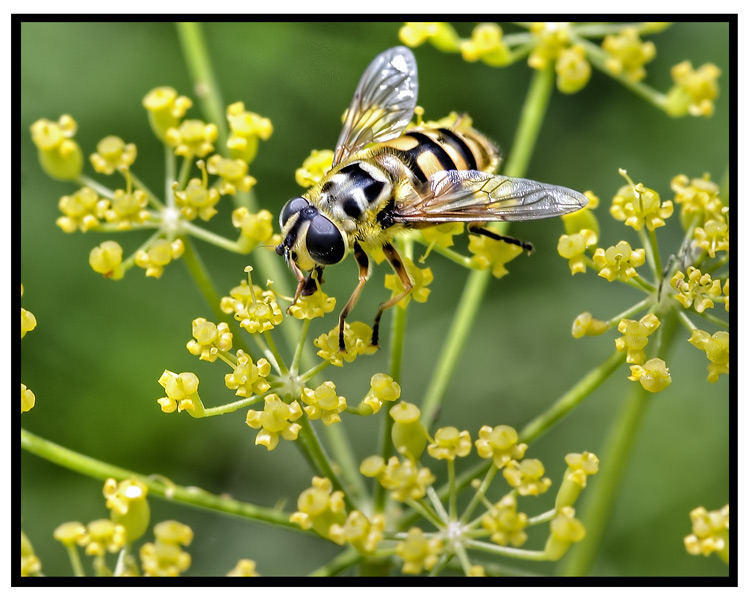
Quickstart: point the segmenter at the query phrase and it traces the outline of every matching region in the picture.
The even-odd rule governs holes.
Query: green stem
[[[105,186],[96,181],[89,177],[81,173],[76,180],[77,183],[83,186],[87,186],[94,190],[98,194],[106,198],[112,199],[114,195],[114,192]]]
[[[292,375],[296,375],[298,372],[300,360],[310,326],[311,320],[306,318],[303,323],[291,365],[290,366],[290,371]]]
[[[137,177],[132,172],[123,173],[124,176],[128,175],[132,178],[133,183],[137,188],[146,193],[149,201],[154,208],[158,211],[164,210],[164,205],[148,187]]]
[[[322,475],[330,479],[334,490],[339,490],[344,494],[344,498],[347,508],[351,510],[358,508],[353,502],[332,467],[330,461],[321,444],[307,416],[303,415],[297,422],[301,425],[301,430],[296,443],[305,451],[306,455],[316,471]]]
[[[559,513],[555,508],[528,519],[527,526],[533,526],[547,522],[551,521]]]
[[[259,521],[297,531],[303,531],[297,524],[290,522],[288,513],[235,500],[225,495],[215,495],[194,486],[185,487],[166,483],[162,480],[115,466],[71,450],[21,429],[21,447],[28,452],[61,466],[102,481],[111,477],[120,481],[134,477],[145,483],[149,490],[149,494],[187,505]]]
[[[460,520],[462,524],[465,524],[471,516],[476,507],[482,500],[492,481],[497,473],[498,469],[493,463],[489,468],[481,484],[474,494],[471,500],[462,514]]]
[[[184,237],[183,240],[185,248],[182,258],[201,293],[215,316],[220,320],[226,320],[227,316],[220,310],[220,298],[218,293],[205,265],[193,245],[192,241],[188,237]]]
[[[600,471],[585,497],[585,506],[579,518],[586,529],[586,538],[572,547],[570,552],[561,564],[561,574],[565,576],[582,576],[588,573],[597,555],[601,550],[601,544],[607,524],[617,500],[617,494],[635,443],[636,438],[647,407],[653,397],[638,384],[634,387],[614,422],[602,451]],[[665,318],[662,325],[661,346],[659,356],[664,358],[671,346],[677,326],[677,316],[672,314]]]
[[[412,500],[407,500],[406,502],[410,507],[414,509],[417,514],[425,518],[438,529],[444,528],[444,524],[435,512],[426,506],[422,501]]]
[[[623,363],[626,353],[616,351],[597,367],[593,369],[565,393],[546,410],[529,422],[521,431],[519,435],[519,441],[527,443],[539,437],[578,405],[611,375]]]
[[[228,251],[240,254],[246,254],[246,251],[240,248],[236,241],[230,240],[222,236],[207,230],[187,221],[182,221],[180,224],[183,230],[193,236]]]
[[[490,271],[474,271],[469,275],[432,377],[422,402],[422,419],[428,428],[435,419],[473,322],[475,318],[490,279]],[[504,173],[509,176],[520,177],[525,173],[531,156],[554,85],[554,70],[550,67],[535,73],[522,110],[520,123]],[[501,225],[493,227],[496,231],[502,229]]]
[[[327,563],[309,574],[309,576],[319,576],[324,577],[335,576],[348,568],[358,563],[364,556],[353,548],[348,548],[339,554]]]
[[[204,408],[203,413],[200,417],[209,417],[233,412],[245,407],[252,405],[264,399],[264,395],[254,395],[254,396],[239,400],[223,405],[208,408]]]
[[[201,108],[208,120],[216,124],[218,132],[218,145],[221,152],[225,151],[227,136],[227,126],[225,120],[224,103],[212,69],[200,23],[190,22],[177,22],[176,26],[184,57],[191,77],[193,81],[193,88],[201,104]]]
[[[166,144],[164,148],[165,152],[165,201],[168,208],[175,208],[175,198],[173,186],[175,181],[176,163],[175,155],[171,147]]]
[[[606,322],[607,327],[611,328],[619,323],[623,319],[628,318],[649,306],[652,301],[652,296],[649,296],[631,307],[616,315]]]
[[[77,546],[75,544],[65,545],[73,571],[75,577],[82,577],[86,576],[81,561]]]
[[[491,544],[486,542],[470,539],[463,542],[467,548],[521,560],[525,560],[542,561],[547,560],[547,554],[543,551],[527,550]]]
[[[311,379],[319,373],[330,365],[330,361],[324,360],[318,364],[308,370],[299,376],[299,379],[304,382],[306,382]]]
[[[278,368],[280,373],[286,375],[288,371],[283,359],[279,353],[272,335],[271,332],[263,332],[261,334],[267,345],[269,350],[273,356],[277,363]]]
[[[181,166],[177,184],[178,190],[184,190],[189,180],[190,172],[193,161],[193,157],[184,157]]]
[[[705,311],[703,312],[696,312],[698,315],[724,329],[729,329],[729,325],[728,321],[722,319]]]

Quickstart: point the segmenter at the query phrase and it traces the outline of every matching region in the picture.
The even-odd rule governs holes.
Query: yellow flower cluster
[[[332,166],[333,158],[333,151],[329,150],[313,150],[310,154],[304,161],[301,167],[296,170],[295,175],[296,183],[304,188],[310,187],[318,183]]]
[[[110,206],[109,200],[100,198],[94,190],[88,187],[83,187],[73,194],[61,197],[58,206],[63,215],[56,220],[56,224],[66,233],[71,233],[77,230],[84,232],[97,227]]]
[[[297,319],[301,320],[305,319],[310,320],[321,317],[335,309],[336,299],[327,295],[319,288],[312,295],[301,295],[294,304],[288,308],[288,313]]]
[[[619,34],[606,36],[602,44],[602,48],[609,56],[605,62],[606,68],[614,75],[623,75],[629,80],[634,82],[642,80],[647,75],[643,65],[653,60],[656,54],[656,47],[652,41],[645,42],[640,39],[637,29],[633,27],[626,27]]]
[[[34,394],[26,385],[22,383],[21,386],[21,412],[24,413],[30,410],[34,407],[36,398]]]
[[[188,546],[192,542],[193,532],[190,527],[176,521],[170,520],[158,523],[154,528],[155,541],[144,544],[139,551],[144,576],[178,576],[189,568],[191,563],[191,555],[183,550],[181,546]]]
[[[341,421],[339,414],[346,409],[347,405],[345,397],[337,395],[335,384],[331,381],[325,381],[314,390],[306,387],[302,389],[301,399],[306,405],[304,409],[306,413],[311,420],[321,419],[325,425],[330,425]]]
[[[264,399],[264,410],[260,411],[252,409],[248,410],[246,417],[247,426],[261,430],[256,434],[255,444],[264,446],[270,451],[275,449],[279,442],[279,437],[292,441],[297,439],[301,425],[295,422],[303,415],[302,408],[296,400],[288,404],[284,402],[275,394],[269,394]]]
[[[708,511],[702,506],[694,509],[689,513],[692,524],[692,533],[684,538],[684,544],[687,551],[692,555],[702,555],[707,556],[714,552],[721,556],[724,561],[728,563],[729,553],[729,505],[725,505],[720,510]]]
[[[126,479],[119,483],[113,478],[109,478],[104,482],[103,493],[106,501],[106,505],[111,511],[111,520],[123,526],[126,531],[127,542],[131,543],[137,540],[146,532],[150,519],[150,510],[147,498],[148,488],[144,483],[135,478]]]
[[[312,477],[312,486],[301,493],[297,501],[297,511],[291,515],[290,521],[300,525],[304,529],[312,529],[321,536],[328,538],[332,525],[342,526],[346,521],[344,494],[338,490],[334,491],[331,480],[326,477]]]
[[[599,275],[611,282],[617,280],[625,281],[634,277],[639,273],[634,269],[643,265],[645,261],[645,249],[642,248],[633,250],[627,241],[620,241],[614,246],[610,246],[605,250],[602,248],[597,248],[593,255],[593,261],[595,265],[599,270]]]
[[[246,398],[253,394],[261,395],[271,387],[266,378],[271,373],[271,364],[264,358],[259,358],[255,364],[250,356],[241,349],[236,352],[237,362],[232,373],[225,375],[225,385],[239,397]]]
[[[121,189],[115,190],[112,198],[104,212],[104,217],[108,222],[116,224],[119,230],[129,230],[135,224],[139,224],[146,221],[151,217],[150,213],[146,208],[148,202],[148,198],[145,192],[139,189],[133,191]]]
[[[470,39],[461,41],[460,46],[462,57],[468,62],[474,62],[481,59],[482,61],[490,66],[502,66],[507,65],[510,61],[510,51],[506,44],[502,41],[503,32],[499,25],[492,23],[479,23],[473,30]]]
[[[625,336],[615,339],[615,346],[618,351],[625,351],[627,354],[627,362],[633,364],[642,364],[646,356],[644,350],[648,342],[648,338],[660,325],[660,321],[652,312],[642,317],[639,321],[623,319],[618,324],[618,331]]]
[[[405,309],[412,298],[419,303],[425,303],[431,291],[427,286],[433,281],[434,275],[429,267],[419,268],[409,257],[404,257],[403,261],[407,272],[413,284],[413,288],[409,294],[398,302],[398,306]],[[392,290],[392,296],[396,296],[404,291],[404,287],[398,275],[394,273],[385,275],[385,288]]]
[[[711,335],[707,332],[699,329],[695,329],[688,341],[697,348],[705,352],[706,356],[709,360],[707,380],[712,383],[717,381],[720,375],[729,373],[729,333],[725,331],[718,331]]]
[[[43,118],[34,122],[31,127],[32,140],[37,147],[39,160],[42,167],[47,174],[54,178],[62,180],[75,180],[80,175],[83,165],[83,157],[80,147],[73,138],[77,130],[77,124],[71,116],[62,114],[56,123]]]
[[[429,455],[436,459],[454,460],[457,457],[465,457],[470,453],[472,445],[470,434],[467,430],[460,431],[456,428],[452,426],[446,426],[436,430],[433,441],[429,444],[427,448]]]
[[[198,157],[205,157],[214,150],[214,142],[218,135],[218,130],[216,125],[212,123],[207,124],[200,120],[192,119],[182,121],[179,126],[170,128],[166,131],[165,142],[174,149],[176,155],[191,159]]]
[[[557,516],[550,522],[550,534],[544,548],[547,559],[552,560],[559,560],[567,551],[572,544],[582,540],[585,536],[585,529],[580,521],[575,518],[575,511],[571,506],[566,506],[559,510]]]
[[[373,414],[377,413],[381,408],[384,402],[394,402],[399,399],[401,392],[401,388],[399,384],[392,379],[389,375],[382,373],[375,373],[370,380],[370,389],[364,398],[362,403],[368,407]]]
[[[247,281],[243,280],[240,285],[230,290],[230,295],[222,297],[220,303],[221,310],[227,314],[233,314],[235,319],[239,321],[241,327],[251,333],[262,333],[268,331],[282,323],[283,313],[276,300],[275,294],[270,290],[263,290],[255,284],[251,286]]]
[[[718,96],[719,91],[717,80],[721,73],[720,69],[712,63],[706,63],[696,70],[689,61],[683,61],[672,68],[671,75],[675,84],[667,95],[666,109],[669,114],[676,117],[688,114],[695,116],[711,116],[714,111],[714,101]]]
[[[659,392],[663,390],[671,384],[671,376],[664,360],[657,358],[651,358],[642,365],[637,364],[630,366],[631,375],[627,378],[632,381],[639,381],[642,387],[649,392]]]
[[[176,90],[170,87],[162,86],[152,90],[143,98],[143,106],[148,112],[149,122],[158,139],[165,140],[168,130],[176,128],[187,111],[192,105],[192,101],[184,96],[179,96]]]
[[[566,234],[561,235],[558,241],[557,252],[564,258],[568,259],[569,267],[572,275],[586,271],[586,250],[591,247],[596,245],[597,241],[597,234],[590,229],[582,229],[576,233],[570,235]]]
[[[503,475],[510,486],[514,488],[521,496],[532,495],[538,495],[547,491],[551,484],[551,479],[544,476],[545,469],[542,463],[539,459],[524,459],[520,461],[516,460],[510,460],[503,469]]]
[[[700,178],[689,179],[685,174],[676,175],[671,181],[671,187],[675,194],[674,202],[681,205],[681,221],[683,228],[687,229],[695,218],[701,223],[711,219],[724,220],[723,211],[724,206],[719,195],[719,186],[710,179],[710,174],[706,173]]]
[[[327,333],[323,333],[314,340],[314,345],[319,349],[317,355],[335,366],[342,367],[344,361],[351,363],[359,355],[376,353],[377,348],[371,344],[372,328],[364,323],[357,321],[350,324],[345,322],[344,329],[344,336],[345,348],[343,352],[339,351],[339,331],[337,325]]]
[[[95,171],[102,174],[110,175],[116,171],[123,171],[129,169],[135,160],[137,152],[136,146],[132,143],[127,144],[118,136],[111,135],[104,138],[97,143],[97,151],[90,155],[90,160]]]
[[[240,559],[235,566],[225,575],[229,577],[249,577],[260,576],[256,569],[256,562],[250,559]]]
[[[481,270],[491,269],[493,276],[499,279],[509,273],[505,265],[519,255],[524,250],[516,245],[494,240],[485,236],[473,235],[469,237],[469,250],[474,255],[471,259],[471,266]]]
[[[565,456],[565,460],[567,467],[560,487],[557,494],[555,502],[555,509],[560,510],[566,506],[573,506],[583,488],[587,486],[587,476],[598,473],[599,465],[598,457],[594,454],[589,452],[582,453],[570,453]]]
[[[492,458],[494,466],[501,470],[512,460],[518,460],[522,459],[528,447],[527,444],[518,442],[518,435],[515,429],[510,426],[504,425],[500,425],[493,427],[485,425],[479,429],[479,438],[474,442],[478,453],[481,458]]]
[[[158,381],[165,390],[166,396],[162,397],[157,400],[163,412],[168,413],[185,410],[192,414],[197,409],[201,410],[203,407],[198,392],[199,379],[196,375],[190,372],[185,372],[178,374],[165,369]]]
[[[643,229],[644,225],[651,231],[665,225],[665,219],[670,217],[673,212],[673,201],[661,201],[657,192],[638,183],[622,186],[613,199],[610,213],[614,219],[623,222],[637,231]]]
[[[121,246],[115,241],[108,240],[93,248],[90,253],[89,258],[89,264],[94,271],[101,274],[105,277],[115,280],[121,279],[124,275],[124,271],[122,267],[122,259],[123,251]]]
[[[199,217],[204,221],[208,221],[215,215],[217,211],[215,207],[220,199],[220,192],[215,188],[209,188],[206,173],[204,168],[202,179],[196,178],[191,178],[183,191],[175,190],[175,204],[180,210],[183,217],[187,220],[193,220]]]
[[[100,519],[89,522],[84,533],[79,533],[77,540],[77,544],[85,548],[84,550],[87,555],[95,556],[101,558],[108,552],[113,553],[117,552],[125,546],[127,539],[127,535],[125,527],[108,519]]]
[[[227,323],[223,322],[216,324],[204,318],[200,317],[192,320],[192,332],[193,338],[186,345],[188,351],[193,355],[197,356],[202,360],[211,362],[215,362],[220,353],[229,351],[232,347],[232,334]]]
[[[590,312],[583,312],[576,317],[573,322],[571,331],[573,338],[580,338],[584,336],[594,336],[599,335],[606,331],[609,328],[606,322],[593,317]]]
[[[219,176],[221,181],[218,186],[218,192],[223,195],[233,195],[238,191],[243,192],[247,192],[255,185],[257,181],[254,177],[247,174],[248,168],[248,163],[240,159],[225,158],[218,154],[214,154],[207,161],[207,172],[213,175]]]
[[[395,456],[390,457],[386,465],[382,457],[375,455],[367,458],[360,464],[360,472],[367,477],[375,477],[383,487],[390,492],[393,499],[402,502],[409,500],[419,500],[424,496],[428,487],[437,479],[428,468],[420,466],[409,458],[401,460]]]
[[[145,275],[148,277],[160,278],[163,273],[164,267],[169,264],[172,260],[179,258],[184,252],[184,243],[180,238],[170,241],[162,238],[155,241],[145,250],[141,249],[136,252],[134,261],[137,266],[146,269]]]
[[[253,112],[246,111],[243,102],[236,102],[227,106],[226,115],[230,127],[231,133],[227,141],[227,146],[233,158],[242,160],[248,163],[254,159],[257,153],[259,139],[266,140],[271,136],[273,129],[271,121]]]
[[[396,553],[404,562],[401,569],[404,574],[418,574],[425,570],[429,570],[433,568],[437,562],[439,556],[442,552],[443,546],[442,540],[437,536],[428,538],[420,528],[416,527],[411,527],[408,532],[406,538],[398,543],[396,547]]]
[[[490,533],[490,538],[493,542],[503,546],[511,545],[515,547],[520,547],[527,541],[527,535],[524,530],[529,522],[526,514],[522,512],[517,512],[517,500],[514,493],[509,493],[491,507],[481,518],[482,527]]]
[[[365,514],[358,510],[353,510],[347,517],[343,525],[333,523],[329,528],[329,538],[339,545],[347,543],[353,546],[360,552],[366,554],[374,552],[378,544],[383,538],[383,533],[385,526],[385,515],[376,513],[370,520]]]
[[[251,251],[259,245],[267,243],[274,244],[280,243],[280,238],[275,239],[273,232],[273,215],[267,210],[264,209],[252,214],[246,207],[239,207],[232,212],[232,222],[233,226],[240,229],[240,237],[238,241],[239,247],[246,253]]]
[[[687,280],[684,272],[678,271],[674,274],[670,281],[670,285],[677,290],[678,293],[674,294],[675,299],[687,309],[693,306],[696,312],[701,313],[709,308],[713,308],[714,304],[713,300],[719,298],[722,293],[721,284],[719,280],[712,280],[710,274],[704,274],[697,268],[690,266],[687,270]]]

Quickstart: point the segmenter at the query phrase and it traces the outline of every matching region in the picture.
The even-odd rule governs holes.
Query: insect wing
[[[416,190],[397,205],[394,220],[405,224],[419,222],[435,224],[447,222],[522,221],[558,216],[578,210],[588,204],[588,199],[583,195],[571,189],[521,178],[514,178],[472,170],[449,170],[436,173],[421,188]]]
[[[413,54],[407,47],[397,46],[381,53],[373,60],[364,72],[355,91],[352,101],[346,113],[344,125],[339,137],[334,155],[333,166],[345,160],[353,153],[370,143],[385,141],[399,136],[412,118],[417,99],[417,65]]]

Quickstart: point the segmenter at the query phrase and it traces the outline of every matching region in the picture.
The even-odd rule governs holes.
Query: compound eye
[[[337,263],[343,259],[345,255],[345,244],[344,239],[340,231],[329,219],[322,215],[318,214],[310,221],[309,227],[306,233],[306,247],[311,257],[318,263],[322,265],[329,265]]]
[[[296,197],[287,201],[280,214],[279,223],[280,221],[280,227],[283,229],[289,219],[301,210],[310,206],[309,202],[305,199],[301,197]]]

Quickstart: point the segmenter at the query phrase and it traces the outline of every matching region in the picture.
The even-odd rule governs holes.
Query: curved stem
[[[472,271],[467,281],[432,377],[422,402],[422,417],[427,428],[434,421],[472,324],[476,315],[490,279],[490,271]],[[525,173],[531,156],[554,85],[554,70],[550,67],[543,70],[536,71],[522,111],[520,123],[504,173],[509,176],[520,177]],[[496,231],[504,229],[504,223],[493,227]]]
[[[614,372],[624,361],[626,353],[617,351],[612,354],[601,364],[592,370],[547,409],[532,420],[519,432],[519,442],[529,442],[535,439],[551,427],[586,398]]]
[[[119,481],[134,477],[145,483],[149,490],[149,495],[153,495],[183,504],[263,522],[297,531],[304,532],[298,525],[289,521],[289,514],[278,510],[258,506],[236,500],[226,495],[215,495],[194,486],[185,487],[172,484],[159,479],[115,466],[71,450],[21,429],[21,448],[49,461],[77,472],[103,481],[111,477]]]

